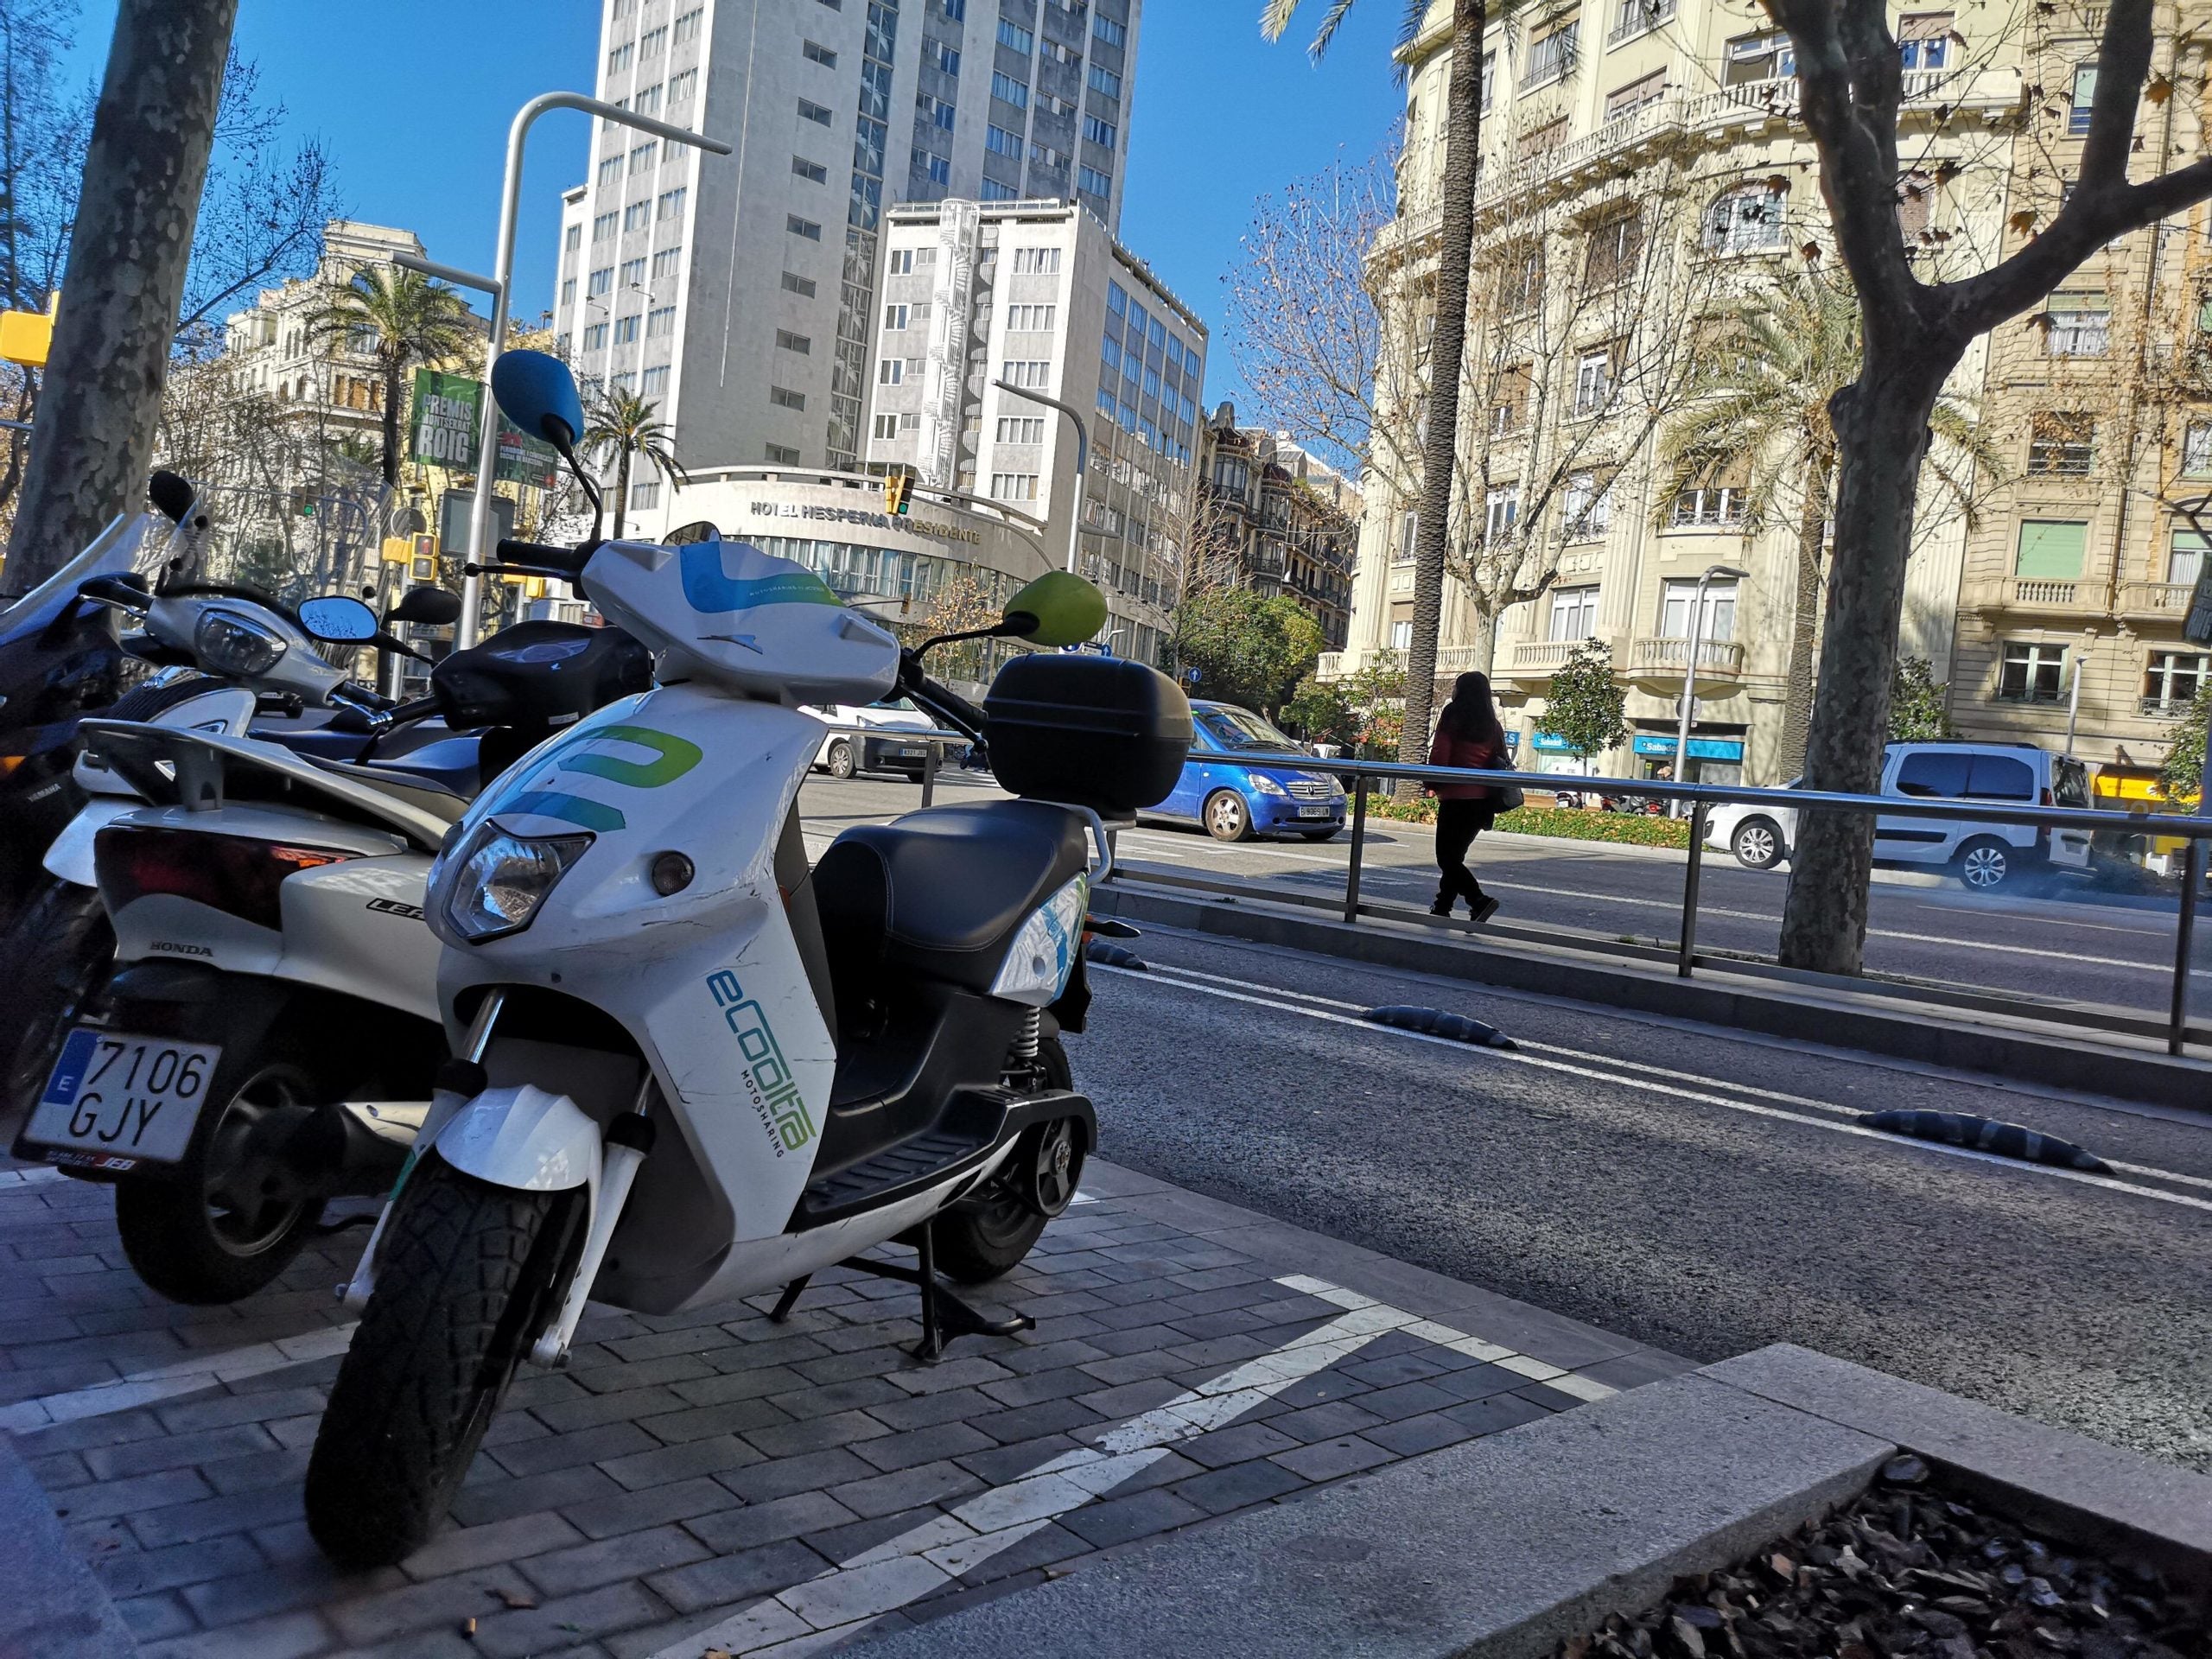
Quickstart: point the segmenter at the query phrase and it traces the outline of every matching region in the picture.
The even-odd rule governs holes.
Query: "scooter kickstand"
[[[923,1338],[909,1352],[923,1363],[936,1364],[951,1338],[967,1334],[1009,1338],[1037,1327],[1034,1318],[1019,1313],[1005,1320],[991,1320],[942,1285],[933,1270],[933,1223],[923,1224],[917,1240],[918,1265],[914,1276],[921,1292]]]
[[[810,1282],[810,1275],[802,1275],[786,1285],[768,1316],[772,1323],[781,1324],[787,1320],[796,1304]]]

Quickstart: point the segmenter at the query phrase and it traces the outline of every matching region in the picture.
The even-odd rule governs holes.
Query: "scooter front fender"
[[[602,1133],[598,1124],[564,1095],[553,1094],[529,1084],[488,1090],[473,1098],[437,1131],[434,1146],[442,1159],[454,1168],[493,1185],[524,1192],[555,1192],[588,1185],[595,1206],[601,1176]]]
[[[96,886],[94,842],[99,831],[119,817],[143,807],[144,803],[135,796],[97,795],[91,798],[48,848],[41,861],[46,871],[62,880],[87,888]]]

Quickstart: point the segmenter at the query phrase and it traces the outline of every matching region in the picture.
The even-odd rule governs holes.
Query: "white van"
[[[1977,800],[2087,808],[2090,804],[2087,772],[2081,761],[2026,744],[1951,741],[1888,744],[1879,792],[1886,796],[1951,800]],[[1883,815],[1877,820],[1873,857],[1878,864],[1948,866],[1967,887],[1993,890],[2030,868],[2086,869],[2090,858],[2090,830]],[[1753,804],[1737,804],[1713,808],[1707,823],[1706,843],[1732,852],[1750,868],[1768,868],[1787,856],[1798,830],[1796,811]]]
[[[864,733],[833,732],[825,738],[814,765],[836,778],[845,779],[861,772],[888,772],[918,782],[923,777],[928,744],[900,733],[935,731],[935,722],[906,697],[895,696],[868,706],[808,706],[804,711],[835,727],[862,727]],[[966,745],[947,745],[939,758],[940,767],[957,766],[966,753]]]

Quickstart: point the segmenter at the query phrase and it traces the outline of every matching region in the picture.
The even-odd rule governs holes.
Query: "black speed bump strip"
[[[1143,972],[1147,970],[1147,963],[1134,951],[1125,946],[1104,938],[1092,938],[1086,943],[1085,954],[1089,961],[1130,971]]]
[[[1516,1047],[1514,1041],[1496,1027],[1471,1018],[1430,1007],[1413,1006],[1391,1006],[1365,1010],[1361,1016],[1366,1021],[1486,1047],[1510,1050]]]
[[[2107,1164],[2075,1144],[2014,1124],[1969,1115],[1926,1110],[1891,1110],[1859,1115],[1858,1122],[1864,1128],[1986,1152],[1994,1155],[2089,1173],[2111,1173]]]

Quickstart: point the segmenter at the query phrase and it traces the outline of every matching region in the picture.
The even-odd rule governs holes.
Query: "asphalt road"
[[[1281,951],[1154,931],[1138,944],[1149,974],[1096,973],[1092,1029],[1070,1044],[1077,1076],[1099,1104],[1104,1150],[1118,1161],[1705,1361],[1789,1340],[2202,1469],[2212,1464],[2212,1122],[2006,1085],[1785,1042]],[[1878,937],[1923,973],[1999,963],[2012,983],[2147,988],[2157,980],[2083,959],[2156,960],[2158,917],[1901,887],[1877,892]],[[1678,862],[1499,839],[1481,849],[1484,878],[1522,914],[1663,933],[1670,918],[1640,907],[1680,881]],[[2084,1144],[2116,1166],[2110,1181],[1990,1160],[1858,1132],[1856,1112],[1898,1106],[1935,1107],[2018,1121]],[[1147,828],[1124,837],[1124,856],[1192,869],[1322,872],[1331,848],[1219,848],[1192,832]],[[1392,1002],[1429,1003],[1492,1021],[1522,1045],[1510,1056],[1362,1026],[1357,1008]],[[817,779],[804,799],[817,848],[845,823],[912,808],[918,792],[905,783]],[[1779,878],[1716,868],[1709,892],[1727,910],[1778,904]],[[1421,840],[1407,835],[1376,850],[1393,896],[1416,897]]]
[[[1974,987],[2133,1009],[2164,1019],[2171,992],[2174,914],[2082,894],[2069,899],[1971,893],[1948,877],[1878,872],[1871,894],[1868,969],[1948,986]],[[1471,858],[1480,880],[1502,902],[1498,921],[1672,946],[1677,935],[1686,860],[1679,852],[1491,834],[1478,840]],[[1264,880],[1309,893],[1342,894],[1350,836],[1324,844],[1297,841],[1215,842],[1195,828],[1149,818],[1120,837],[1120,855],[1128,869]],[[1697,938],[1700,950],[1774,955],[1788,877],[1785,871],[1750,871],[1726,854],[1706,852]],[[1424,908],[1436,892],[1429,831],[1424,827],[1377,820],[1369,828],[1362,893],[1370,901]],[[845,823],[911,810],[919,800],[914,785],[870,777],[840,782],[817,776],[804,798],[810,822],[825,836]],[[2198,929],[2192,987],[2199,1006],[2212,1014],[2212,925]],[[951,773],[940,785],[946,799],[993,786],[973,775]]]

